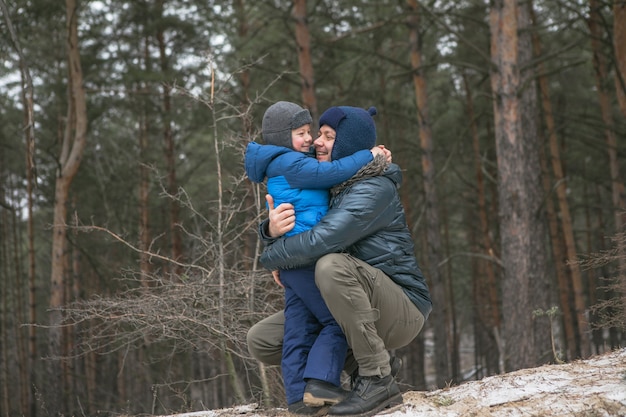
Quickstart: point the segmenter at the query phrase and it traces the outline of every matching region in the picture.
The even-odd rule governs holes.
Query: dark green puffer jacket
[[[331,205],[328,212],[317,225],[307,231],[290,237],[274,239],[267,237],[267,219],[260,227],[260,235],[267,244],[260,258],[261,263],[269,270],[290,269],[312,264],[325,254],[343,252],[348,253],[381,270],[400,286],[425,317],[429,316],[432,306],[428,287],[414,254],[414,246],[397,190],[401,183],[402,177],[400,169],[396,164],[388,164],[382,156],[378,156],[374,161],[364,167],[348,181],[332,189]]]

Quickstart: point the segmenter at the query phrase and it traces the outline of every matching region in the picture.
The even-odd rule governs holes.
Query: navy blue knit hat
[[[336,160],[351,155],[360,150],[369,149],[373,148],[376,143],[376,127],[372,116],[376,115],[377,111],[375,107],[371,107],[367,110],[361,108],[346,106],[340,106],[327,109],[321,116],[319,122],[319,126],[328,125],[336,131],[335,141],[331,155],[331,160]]]
[[[266,111],[262,120],[262,135],[265,143],[289,148],[293,150],[292,143],[291,131],[304,125],[312,123],[312,118],[309,110],[303,108],[297,104],[291,102],[279,101],[269,107]]]

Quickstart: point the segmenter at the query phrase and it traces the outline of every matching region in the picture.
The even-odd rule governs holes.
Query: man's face
[[[336,135],[336,131],[328,125],[322,125],[319,130],[319,135],[314,142],[316,153],[316,157],[319,162],[331,162],[331,155]]]

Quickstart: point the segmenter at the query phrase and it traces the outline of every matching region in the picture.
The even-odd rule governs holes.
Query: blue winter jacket
[[[284,202],[294,204],[296,219],[296,226],[288,233],[289,237],[307,230],[321,220],[328,210],[330,188],[347,180],[355,174],[362,167],[373,160],[372,151],[366,150],[359,151],[350,156],[331,162],[319,162],[309,154],[295,151],[285,147],[270,145],[262,145],[255,142],[250,142],[247,147],[244,162],[246,173],[250,180],[257,183],[262,183],[268,177],[267,188],[268,194],[272,195],[276,206]]]

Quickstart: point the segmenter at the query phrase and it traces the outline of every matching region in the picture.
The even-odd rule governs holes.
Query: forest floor
[[[626,417],[626,348],[583,360],[575,361],[570,363],[549,365],[497,375],[451,387],[427,392],[411,391],[403,393],[404,404],[383,414],[387,417],[557,417],[563,416],[580,417]],[[226,409],[204,411],[174,415],[168,417],[281,417],[289,415],[284,408],[262,409],[255,403]]]

